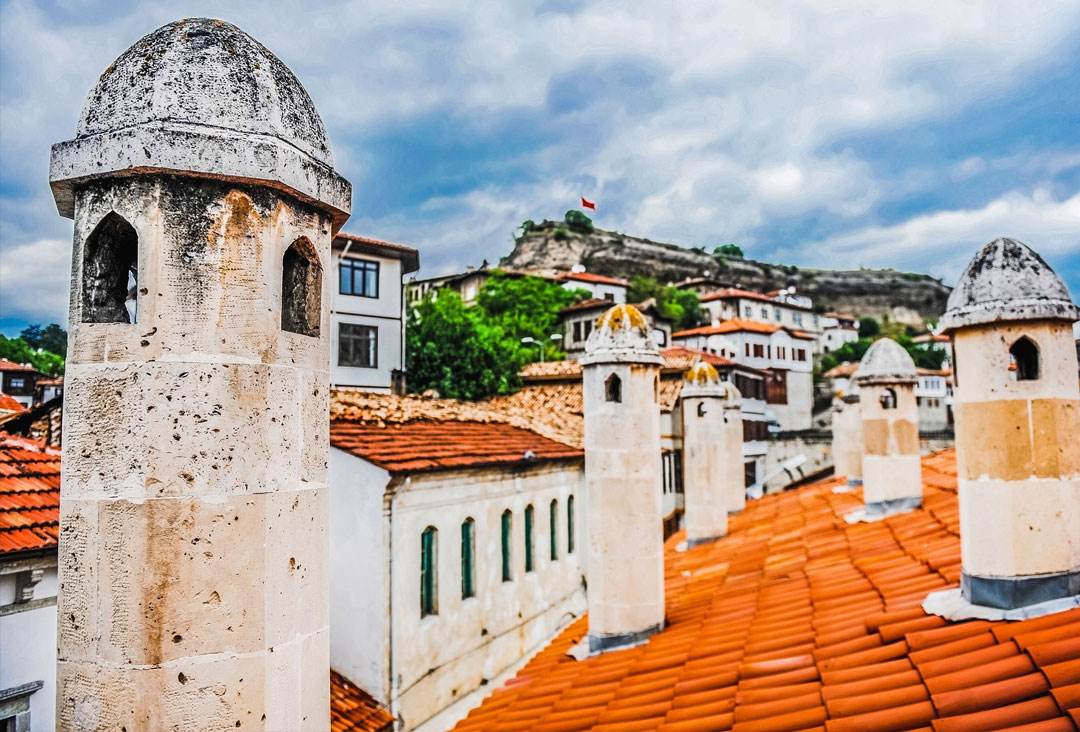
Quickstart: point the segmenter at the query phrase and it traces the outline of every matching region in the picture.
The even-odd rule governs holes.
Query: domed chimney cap
[[[867,351],[853,377],[860,385],[871,384],[889,384],[916,383],[918,374],[910,354],[894,340],[887,338],[881,338],[873,343]]]
[[[1060,319],[1072,322],[1080,319],[1080,309],[1073,302],[1063,281],[1039,255],[1021,242],[1010,238],[999,238],[985,245],[969,263],[949,297],[946,312],[938,323],[943,331],[1000,321]]]
[[[61,215],[73,217],[73,187],[91,178],[120,174],[162,172],[272,185],[330,212],[337,223],[346,220],[351,207],[351,186],[333,170],[333,160],[325,127],[309,95],[290,69],[264,46],[236,26],[220,20],[201,18],[175,21],[141,38],[105,70],[85,101],[74,139],[53,146],[50,180]]]
[[[723,399],[728,402],[725,406],[740,407],[741,395],[735,386],[729,382],[721,380],[719,374],[714,366],[704,361],[697,361],[684,375],[684,384],[681,394],[683,398],[702,397],[707,397]]]
[[[625,362],[662,365],[664,361],[651,337],[647,321],[638,309],[630,304],[619,304],[606,311],[597,321],[586,342],[585,354],[578,360],[582,365]]]

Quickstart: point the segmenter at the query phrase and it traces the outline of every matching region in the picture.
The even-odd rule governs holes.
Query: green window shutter
[[[550,535],[549,539],[550,549],[550,560],[555,561],[558,557],[558,541],[557,532],[558,520],[557,516],[558,512],[557,504],[557,500],[553,500],[550,504],[550,514],[549,519]]]
[[[462,595],[463,599],[475,597],[474,542],[474,520],[469,518],[462,525],[461,533]]]
[[[534,538],[533,534],[534,522],[534,510],[532,505],[528,505],[525,510],[525,571],[529,572],[534,570]]]
[[[437,613],[436,592],[436,528],[429,527],[422,532],[421,543],[421,554],[420,593],[421,617]]]
[[[573,553],[575,549],[574,508],[574,496],[570,495],[567,500],[567,539],[568,553]]]
[[[512,577],[511,556],[511,512],[508,510],[502,514],[501,527],[502,551],[502,581],[511,581]]]

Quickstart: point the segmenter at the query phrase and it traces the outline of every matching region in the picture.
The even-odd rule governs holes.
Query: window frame
[[[433,526],[427,526],[421,534],[420,600],[421,618],[438,614],[438,530]]]
[[[567,554],[573,554],[575,550],[575,545],[574,522],[575,522],[574,511],[575,497],[571,493],[567,498]]]
[[[471,516],[461,523],[461,587],[462,599],[465,600],[476,597],[475,529],[475,521]]]
[[[502,552],[501,557],[502,565],[501,570],[502,582],[513,582],[512,553],[512,513],[510,509],[506,509],[500,517],[501,541],[501,548]]]
[[[338,352],[337,365],[340,367],[378,369],[379,357],[379,330],[378,326],[362,323],[352,323],[343,321],[338,323],[337,344]],[[369,330],[373,335],[373,348],[371,349],[372,363],[368,364],[360,363],[343,363],[343,357],[346,352],[344,345],[346,341],[360,340],[359,336],[351,335],[347,337],[344,332],[346,328],[363,328]],[[352,353],[351,346],[348,352]]]
[[[339,288],[339,294],[343,295],[373,299],[379,299],[381,268],[381,263],[376,260],[371,260],[355,257],[341,257],[339,263],[339,272],[338,276]],[[345,270],[349,270],[350,290],[355,289],[355,282],[356,270],[364,271],[365,275],[362,279],[365,292],[345,291],[344,286],[344,274]],[[374,294],[366,294],[368,279],[366,275],[370,271],[374,271]]]
[[[549,527],[550,531],[549,540],[549,550],[550,548],[549,559],[553,562],[558,560],[558,500],[553,498],[549,505]]]
[[[533,505],[530,504],[526,506],[524,513],[524,547],[525,573],[534,572],[536,568],[535,555],[535,511]]]

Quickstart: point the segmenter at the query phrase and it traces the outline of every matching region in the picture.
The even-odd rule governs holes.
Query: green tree
[[[660,315],[675,323],[676,329],[692,328],[699,324],[703,317],[703,309],[697,294],[690,290],[682,290],[671,285],[663,286],[653,278],[635,275],[627,296],[630,302],[641,302],[650,298],[655,298]]]
[[[570,229],[582,233],[592,233],[595,227],[591,219],[581,211],[572,209],[567,211],[564,217],[564,221]]]
[[[859,330],[858,332],[860,339],[872,339],[880,333],[881,329],[878,321],[871,317],[864,317],[859,320]]]
[[[521,231],[521,236],[525,236],[529,234],[535,230],[536,226],[534,221],[530,219],[526,219],[519,227]]]
[[[845,362],[859,362],[873,341],[885,335],[879,335],[874,338],[861,338],[854,342],[845,343],[840,347],[829,353],[823,355],[820,360],[820,370],[822,374],[836,366]],[[939,350],[918,345],[905,333],[893,339],[908,351],[917,367],[936,370],[941,368],[946,355],[945,351]]]
[[[501,330],[486,323],[478,307],[466,307],[457,292],[444,288],[427,297],[408,310],[406,333],[406,365],[411,390],[419,392],[435,388],[443,397],[473,400],[513,391],[519,385],[518,372],[521,366],[518,351]]]
[[[550,336],[556,333],[559,323],[558,313],[564,307],[589,296],[586,290],[568,290],[556,283],[534,276],[510,276],[500,270],[493,270],[478,294],[477,305],[485,322],[502,329],[507,338],[520,345],[521,338],[530,337],[545,344],[545,360],[561,360],[564,356],[557,343],[550,343]],[[534,344],[523,347],[534,356],[523,355],[524,362],[540,359],[539,350]]]
[[[50,376],[61,376],[64,372],[64,357],[61,355],[33,348],[21,337],[12,339],[0,335],[0,358],[21,364],[28,363],[37,370]]]
[[[722,256],[731,258],[744,259],[744,253],[740,246],[733,243],[729,243],[714,248],[713,253]]]

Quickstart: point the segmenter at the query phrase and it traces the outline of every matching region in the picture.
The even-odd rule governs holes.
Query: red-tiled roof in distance
[[[600,284],[607,284],[624,287],[629,287],[630,283],[621,279],[585,272],[565,272],[558,275],[557,279],[561,281],[570,280]]]
[[[746,298],[764,301],[772,303],[774,301],[764,294],[739,288],[729,287],[705,295],[700,298],[700,302],[707,302],[724,299],[739,298]]]
[[[754,321],[739,319],[727,319],[716,325],[709,325],[673,333],[672,337],[685,337],[697,335],[713,335],[734,332],[753,332],[767,334],[775,333],[780,330],[785,330],[794,338],[814,340],[814,336],[804,332],[793,330],[784,326]]]
[[[375,700],[372,696],[339,673],[331,669],[330,706],[330,716],[331,732],[383,732],[391,729],[395,718]]]
[[[384,256],[401,260],[402,264],[402,274],[407,274],[419,270],[419,253],[417,249],[399,244],[340,232],[334,239],[333,246],[334,250],[343,250],[348,244],[350,252],[361,253],[368,253],[379,256]]]
[[[563,314],[571,312],[581,311],[585,311],[593,309],[606,309],[614,306],[615,304],[612,300],[608,300],[603,298],[591,298],[573,304],[560,309],[559,314]]]
[[[566,653],[587,634],[587,619],[576,621],[455,728],[462,731],[613,732],[819,731],[828,732],[957,732],[961,730],[1074,730],[1080,711],[1080,608],[1021,622],[947,621],[920,609],[927,592],[956,586],[961,575],[955,453],[949,450],[923,459],[924,506],[876,523],[847,524],[843,515],[864,505],[861,491],[833,494],[840,477],[749,502],[743,512],[731,517],[728,537],[677,553],[682,531],[670,538],[665,548],[667,627],[642,645],[576,661]]]
[[[524,380],[567,379],[582,379],[582,366],[575,361],[559,361],[535,362],[528,364],[521,370],[520,375]]]
[[[0,413],[22,412],[25,408],[23,405],[11,396],[3,392],[0,392]]]
[[[660,351],[665,361],[665,368],[675,368],[688,369],[693,366],[696,362],[701,361],[718,367],[735,366],[753,371],[757,370],[741,366],[731,359],[701,350],[675,346]]]
[[[580,449],[543,437],[532,431],[507,424],[487,422],[412,422],[405,424],[389,424],[382,427],[335,420],[330,427],[330,442],[332,446],[347,451],[395,474],[501,465],[522,465],[539,460],[556,460],[579,459],[584,455]]]
[[[25,438],[15,437],[0,433],[0,556],[21,552],[56,548],[58,537],[60,484],[60,451]]]
[[[0,359],[0,372],[22,371],[33,372],[38,372],[31,366],[17,363],[4,359]]]

